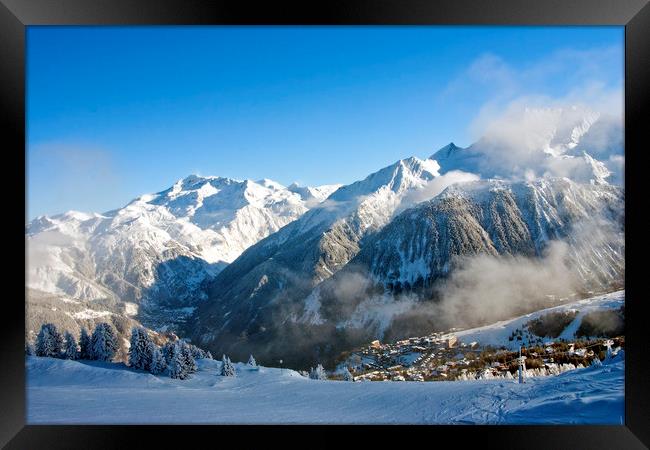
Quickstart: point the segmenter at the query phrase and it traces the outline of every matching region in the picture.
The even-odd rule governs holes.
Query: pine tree
[[[81,330],[79,342],[79,359],[87,360],[92,359],[91,344],[91,338],[86,328],[84,326]]]
[[[170,377],[176,379],[180,379],[182,380],[188,378],[189,374],[187,371],[185,362],[183,356],[180,342],[176,342],[173,346],[170,358],[170,362],[168,366],[169,370]]]
[[[43,324],[37,337],[35,350],[36,356],[47,357],[53,357],[60,358],[63,344],[63,339],[61,335],[57,330],[54,324],[49,323],[47,324]]]
[[[99,323],[96,327],[92,335],[91,342],[91,347],[92,359],[103,361],[112,361],[118,349],[116,333],[112,326],[107,323]]]
[[[317,367],[310,372],[310,377],[311,379],[320,380],[326,380],[327,378],[324,368],[321,364],[318,364]]]
[[[224,354],[222,357],[222,362],[221,375],[224,376],[235,377],[236,375],[236,371],[233,364],[231,362],[229,358]]]
[[[212,359],[212,355],[208,352],[202,349],[197,346],[192,344],[188,344],[192,355],[195,359]]]
[[[190,352],[193,358],[197,359],[201,359],[205,356],[203,350],[196,346],[192,344],[188,344]]]
[[[162,373],[166,367],[166,363],[162,353],[158,347],[152,342],[150,342],[149,347],[150,345],[151,361],[149,368],[150,373],[156,375]]]
[[[343,371],[343,377],[344,381],[354,381],[354,377],[353,376],[347,367],[345,367]]]
[[[128,365],[134,368],[141,369],[141,353],[138,345],[140,341],[140,328],[135,327],[131,331],[131,335],[129,343],[128,360]]]
[[[247,363],[249,366],[256,367],[257,365],[256,361],[253,356],[252,354],[251,354]]]
[[[34,356],[35,354],[35,349],[33,345],[31,343],[27,342],[25,344],[25,354],[28,356]]]
[[[163,347],[162,349],[162,353],[166,363],[168,365],[170,364],[174,353],[175,342],[168,341]]]
[[[74,337],[70,332],[66,332],[65,335],[64,351],[64,355],[65,359],[75,360],[79,357],[76,339]]]
[[[187,373],[189,374],[197,372],[197,366],[194,358],[192,354],[190,346],[185,342],[181,340],[181,355],[186,368]]]
[[[130,346],[128,356],[128,362],[131,367],[142,370],[149,370],[152,360],[152,349],[151,345],[153,343],[146,330],[140,326],[132,329],[130,341]]]

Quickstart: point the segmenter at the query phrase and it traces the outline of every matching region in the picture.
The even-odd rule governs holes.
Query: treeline
[[[77,360],[77,359],[107,361],[112,361],[117,353],[118,347],[117,333],[113,327],[106,323],[97,324],[91,336],[86,329],[82,328],[79,341],[69,332],[61,335],[54,324],[48,323],[42,325],[34,345],[26,343],[26,353],[30,355]]]
[[[118,348],[118,335],[115,329],[108,323],[98,323],[91,335],[86,329],[82,327],[78,341],[69,331],[62,336],[54,324],[48,323],[42,325],[34,345],[26,342],[26,354],[36,356],[75,360],[92,360],[110,362],[114,361]],[[184,379],[188,378],[190,374],[197,371],[196,359],[213,359],[211,353],[182,340],[170,341],[160,347],[154,342],[146,329],[142,327],[136,327],[132,329],[128,357],[128,364],[131,368],[147,371],[156,375],[166,371],[171,378]],[[225,354],[223,359],[228,361],[227,370],[228,374],[234,373],[234,368]]]
[[[62,335],[52,323],[42,324],[34,345],[26,342],[26,355],[74,360],[91,360],[113,362],[118,350],[118,333],[109,323],[98,323],[91,335],[86,328],[82,328],[78,340],[71,332],[66,332]],[[168,341],[163,346],[158,346],[144,327],[133,327],[131,332],[127,363],[129,367],[156,375],[166,373],[173,379],[186,379],[198,370],[196,359],[213,359],[211,353],[183,340]],[[222,355],[220,376],[236,377],[237,370],[228,356]],[[323,365],[319,364],[303,375],[316,380],[324,380],[329,379]],[[341,378],[347,381],[353,381],[353,376],[346,368]],[[251,354],[246,365],[257,368],[257,363]]]

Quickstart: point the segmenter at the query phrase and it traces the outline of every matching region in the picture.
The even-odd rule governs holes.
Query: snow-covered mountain
[[[567,243],[566,254],[545,259],[545,264],[556,264],[557,278],[553,274],[532,276],[529,284],[549,291],[526,293],[530,301],[537,295],[604,289],[619,285],[622,281],[625,267],[623,231],[623,193],[620,188],[608,185],[579,184],[566,179],[549,178],[531,182],[509,183],[492,179],[451,186],[432,200],[421,203],[397,216],[379,232],[372,237],[350,263],[325,282],[321,283],[307,298],[303,314],[298,316],[297,321],[321,325],[330,324],[347,329],[358,328],[358,335],[366,334],[368,338],[382,338],[385,330],[394,320],[411,315],[421,307],[420,317],[430,313],[419,301],[431,299],[437,281],[445,279],[469,259],[479,255],[495,258],[463,278],[465,284],[492,285],[483,281],[487,277],[498,277],[491,270],[505,270],[497,263],[501,257],[518,257],[511,263],[538,269],[531,261],[544,259],[550,246],[556,242]],[[527,273],[511,271],[513,280],[500,280],[517,287]],[[508,297],[511,286],[497,286],[502,297]],[[522,303],[521,308],[525,310],[529,304],[515,294],[513,298]],[[342,290],[340,286],[353,283],[355,288]],[[414,320],[409,320],[409,333],[415,329]],[[392,333],[400,335],[399,326],[393,325]],[[475,298],[491,293],[475,292]],[[465,311],[464,315],[470,317],[471,311]]]
[[[318,283],[326,279],[343,267],[358,253],[364,237],[375,232],[389,222],[396,210],[412,191],[422,189],[438,175],[438,165],[435,161],[409,158],[397,162],[374,173],[362,180],[340,188],[320,204],[295,221],[250,248],[216,277],[210,288],[210,300],[195,315],[197,322],[190,325],[194,337],[199,337],[204,344],[216,340],[223,333],[245,334],[253,332],[259,327],[258,317],[263,321],[271,320],[264,310],[271,304],[293,299],[307,293]]]
[[[294,222],[249,248],[210,283],[209,299],[196,310],[186,331],[194,339],[217,352],[224,350],[238,355],[253,351],[265,360],[293,356],[296,363],[322,357],[336,348],[365,339],[392,326],[395,318],[412,310],[410,303],[397,301],[405,287],[416,301],[430,300],[434,287],[458,268],[457,259],[479,255],[541,259],[557,241],[567,245],[563,258],[582,282],[570,286],[578,289],[588,285],[593,289],[620,285],[624,276],[623,187],[608,183],[609,168],[587,152],[582,143],[600,121],[600,115],[577,109],[527,110],[522,123],[527,127],[523,137],[504,126],[502,134],[492,131],[468,149],[449,144],[424,161],[413,157],[402,160],[350,185],[341,187],[325,201]]]
[[[122,208],[101,214],[87,214],[73,211],[50,217],[42,215],[27,225],[27,287],[36,292],[52,294],[82,301],[107,301],[118,304],[129,304],[130,315],[136,315],[149,325],[159,327],[173,324],[193,310],[197,302],[206,298],[202,285],[251,245],[301,216],[308,210],[307,204],[321,201],[339,186],[334,185],[317,188],[287,188],[271,180],[243,181],[217,177],[203,177],[192,175],[175,183],[172,187],[156,194],[143,195]]]
[[[572,236],[578,238],[575,226],[591,220],[594,216],[622,225],[624,197],[621,189],[608,185],[602,186],[576,183],[566,178],[549,178],[530,182],[509,183],[497,180],[484,180],[451,186],[434,199],[422,203],[398,216],[369,242],[353,261],[355,268],[366,267],[371,278],[384,284],[407,283],[411,284],[426,283],[445,275],[452,269],[452,261],[455,256],[472,254],[542,256],[549,242]],[[585,265],[579,272],[608,280],[616,277],[621,270],[623,255],[617,252],[618,248],[608,245],[603,248],[591,248],[592,256],[574,261],[575,265]],[[596,245],[595,235],[590,234],[590,243]],[[595,260],[604,263],[592,267]]]

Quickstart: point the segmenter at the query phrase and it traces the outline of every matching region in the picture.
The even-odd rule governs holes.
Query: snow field
[[[572,371],[553,377],[531,378],[523,385],[509,380],[487,380],[448,382],[355,382],[311,380],[292,370],[262,367],[257,371],[242,363],[236,363],[237,377],[219,377],[221,361],[197,360],[199,370],[189,380],[177,380],[130,369],[122,364],[27,357],[27,424],[271,424],[275,423],[424,424],[621,424],[624,417],[624,362],[622,353],[609,364]]]

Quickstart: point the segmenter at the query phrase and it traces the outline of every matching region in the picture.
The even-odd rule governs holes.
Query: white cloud
[[[448,187],[454,184],[475,181],[481,179],[478,175],[457,170],[453,170],[446,173],[431,180],[421,189],[414,190],[408,193],[402,200],[399,207],[394,214],[396,214],[418,203],[432,199],[443,191]]]
[[[473,140],[479,143],[470,149],[482,153],[480,170],[483,176],[503,176],[526,179],[546,174],[571,177],[579,181],[588,181],[593,165],[599,174],[614,173],[609,181],[622,178],[621,172],[623,153],[623,93],[622,78],[612,76],[611,68],[619,65],[623,71],[622,51],[618,46],[588,50],[563,50],[523,67],[514,67],[496,54],[483,54],[470,64],[466,71],[449,84],[444,96],[457,95],[460,91],[481,93],[476,113],[468,128]],[[583,151],[602,161],[606,169],[581,156]],[[548,156],[567,155],[560,159]],[[559,86],[564,88],[558,94]]]

